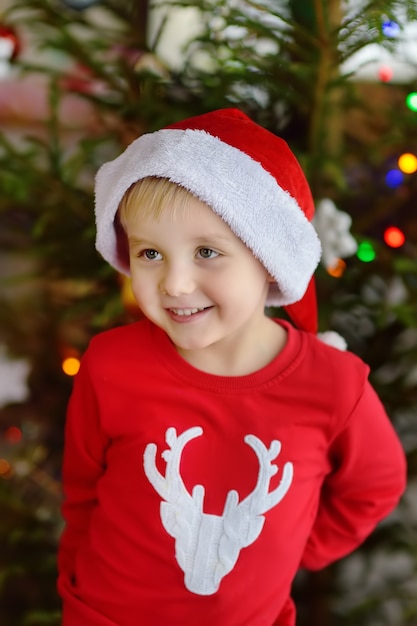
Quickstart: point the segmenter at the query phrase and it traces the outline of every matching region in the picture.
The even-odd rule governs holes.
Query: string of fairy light
[[[407,181],[407,177],[417,173],[417,154],[410,152],[403,152],[398,158],[395,166],[389,168],[384,177],[387,188],[392,189],[398,188]],[[397,225],[393,223],[386,227],[383,233],[383,241],[389,247],[395,249],[401,248],[406,243],[406,237],[404,231]],[[359,243],[356,255],[359,260],[365,263],[373,262],[377,258],[377,254],[374,244],[369,240],[365,239]],[[382,23],[382,33],[388,38],[395,38],[399,36],[401,31],[399,24],[392,20],[387,20]],[[378,75],[379,79],[383,82],[390,82],[394,77],[394,71],[391,66],[384,64],[379,68]],[[412,91],[405,97],[405,106],[411,111],[417,113],[417,91]],[[327,271],[334,277],[342,276],[347,264],[340,258],[335,266]]]
[[[385,174],[385,183],[388,188],[394,189],[404,184],[406,177],[417,173],[417,155],[410,152],[405,152],[398,157],[396,167],[390,168]],[[389,247],[395,249],[401,248],[406,242],[406,236],[404,232],[398,225],[393,223],[387,225],[383,232],[383,241]],[[373,261],[378,257],[374,243],[368,239],[363,239],[358,245],[356,256],[361,262],[368,263]],[[346,262],[342,259],[338,259],[334,266],[327,268],[327,272],[332,276],[339,279],[343,274],[347,266]],[[415,93],[414,109],[417,113],[417,93]]]
[[[385,183],[388,188],[392,189],[396,189],[405,183],[408,175],[409,176],[417,173],[417,155],[411,152],[404,152],[398,158],[395,167],[391,167],[385,174]],[[386,227],[383,233],[383,240],[388,247],[396,249],[402,247],[406,241],[406,236],[403,230],[397,225],[393,223]],[[376,251],[372,242],[368,240],[364,240],[358,244],[357,257],[361,262],[372,262],[376,257]],[[417,92],[413,92],[407,96],[406,103],[411,110],[417,112]]]

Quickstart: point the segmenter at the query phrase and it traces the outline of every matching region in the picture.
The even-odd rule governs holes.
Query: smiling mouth
[[[202,307],[200,308],[183,308],[185,309],[170,308],[169,311],[178,316],[183,317],[188,317],[212,307]]]

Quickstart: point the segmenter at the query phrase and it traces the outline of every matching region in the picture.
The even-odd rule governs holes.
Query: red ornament
[[[22,438],[22,433],[21,429],[15,426],[11,426],[6,430],[5,434],[5,438],[7,442],[12,444],[16,444],[20,442]]]
[[[85,94],[88,94],[93,92],[92,74],[89,68],[81,65],[82,64],[76,64],[60,81],[60,86],[64,89],[68,91]]]
[[[17,57],[20,52],[21,48],[21,43],[14,29],[4,24],[0,24],[0,40],[6,40],[12,44],[11,49],[11,53],[8,57],[8,60],[13,60]]]

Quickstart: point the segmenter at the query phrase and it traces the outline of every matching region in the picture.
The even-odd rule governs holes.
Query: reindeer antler
[[[203,513],[204,486],[198,485],[194,486],[191,496],[187,491],[180,474],[180,464],[182,452],[187,442],[203,434],[202,427],[192,427],[178,436],[175,428],[169,428],[166,433],[166,442],[170,448],[161,453],[167,464],[164,478],[155,465],[157,446],[152,443],[147,445],[144,454],[144,467],[147,478],[163,500],[160,505],[160,514],[162,523],[165,529],[175,540],[175,553],[177,561],[185,575],[184,580],[185,586],[194,593],[202,595],[210,595],[216,592],[223,577],[233,569],[239,556],[240,550],[254,542],[261,532],[265,521],[264,513],[274,506],[284,497],[292,482],[293,470],[292,463],[287,462],[284,467],[281,482],[275,490],[269,493],[270,478],[279,470],[272,462],[280,453],[281,445],[279,441],[273,441],[268,449],[255,435],[247,435],[244,440],[254,451],[259,461],[258,479],[254,491],[239,504],[239,493],[235,490],[229,491],[222,516]]]
[[[279,467],[271,462],[279,455],[281,448],[281,443],[277,440],[273,440],[268,449],[263,442],[254,435],[246,435],[245,442],[253,449],[259,460],[259,470],[257,483],[254,491],[245,498],[238,506],[248,508],[252,515],[261,515],[280,502],[287,492],[291,484],[293,476],[293,464],[289,461],[284,465],[282,478],[280,483],[274,491],[268,492],[271,477],[277,473]]]
[[[191,498],[183,482],[180,472],[180,464],[182,452],[187,443],[196,437],[201,436],[203,432],[202,428],[197,426],[184,431],[181,435],[177,436],[176,428],[171,427],[166,432],[166,441],[170,449],[162,452],[162,456],[167,463],[165,477],[159,472],[156,466],[156,460],[157,446],[153,443],[147,444],[144,454],[144,465],[145,473],[149,481],[160,496],[167,502],[175,502],[181,497]]]

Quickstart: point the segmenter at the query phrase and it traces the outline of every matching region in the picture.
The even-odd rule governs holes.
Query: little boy
[[[191,118],[135,140],[120,157],[100,168],[96,183],[97,249],[119,271],[131,274],[133,293],[146,319],[96,336],[85,353],[68,408],[63,476],[66,499],[62,508],[66,523],[59,551],[59,588],[63,601],[63,626],[295,626],[295,609],[289,593],[297,568],[319,569],[353,551],[397,504],[405,485],[405,462],[402,448],[381,403],[367,380],[368,367],[354,355],[326,345],[318,338],[313,274],[320,257],[320,244],[311,222],[314,210],[310,190],[299,164],[285,143],[234,108]],[[284,307],[293,323],[266,317],[265,304]]]

